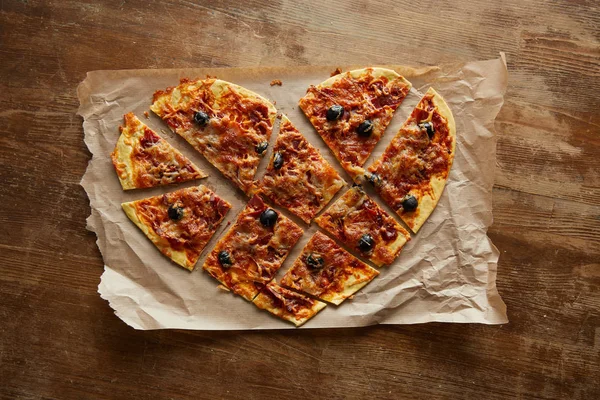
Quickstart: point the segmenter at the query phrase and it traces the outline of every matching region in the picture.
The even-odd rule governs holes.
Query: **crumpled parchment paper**
[[[297,106],[308,86],[326,80],[335,67],[282,68],[130,70],[89,72],[78,88],[86,144],[93,155],[81,183],[88,194],[92,211],[86,226],[96,234],[105,265],[98,291],[124,322],[137,329],[159,329],[168,328],[214,330],[295,328],[242,299],[218,288],[218,283],[201,269],[204,259],[248,199],[181,138],[171,132],[149,109],[154,91],[178,84],[180,78],[213,76],[242,85],[274,101],[280,113],[284,113],[351,185],[350,180]],[[496,289],[496,272],[499,253],[485,233],[492,222],[492,190],[494,175],[496,140],[494,133],[494,120],[502,104],[507,82],[506,65],[503,56],[499,59],[436,67],[417,68],[389,65],[413,83],[413,89],[396,113],[384,136],[365,165],[370,165],[382,152],[429,86],[433,86],[446,100],[456,119],[457,143],[454,163],[444,192],[438,206],[419,232],[404,248],[394,264],[380,269],[381,275],[340,306],[330,305],[301,328],[350,327],[377,324],[407,324],[433,321],[496,324],[507,323],[506,308]],[[234,205],[197,264],[196,270],[190,273],[164,257],[122,211],[120,203],[159,194],[200,183],[206,185]],[[131,111],[210,175],[208,179],[172,186],[123,192],[109,157],[116,143],[123,115]],[[306,231],[276,276],[281,277],[316,230],[316,223],[309,226],[293,218]],[[257,177],[261,177],[270,156],[271,145],[259,168]],[[395,215],[374,192],[370,195],[391,214]],[[283,80],[283,86],[269,86],[273,79]],[[272,145],[277,137],[278,119],[271,140]],[[364,66],[345,66],[343,71]]]

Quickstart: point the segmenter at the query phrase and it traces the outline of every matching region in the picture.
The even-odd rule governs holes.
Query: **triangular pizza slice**
[[[310,240],[292,266],[280,281],[281,285],[297,291],[306,293],[328,302],[338,305],[363,287],[379,274],[379,272],[356,258],[349,253],[324,234],[317,232]]]
[[[268,144],[271,135],[276,112],[274,105],[259,95],[240,86],[222,80],[212,79],[194,80],[182,79],[180,85],[155,92],[151,109],[168,124],[170,128],[185,139],[213,165],[246,193],[252,186],[255,173]]]
[[[114,166],[123,189],[125,190],[141,188],[147,188],[174,183],[178,183],[206,177],[208,175],[197,167],[187,158],[143,123],[133,114],[133,113],[124,114],[124,125],[119,128],[121,133],[111,157]]]
[[[189,270],[193,270],[202,251],[231,207],[229,203],[204,186],[200,186],[186,188],[165,194],[121,204],[123,209],[127,215],[155,245],[162,253],[176,263]]]
[[[287,117],[283,116],[281,121],[280,128],[271,159],[266,172],[260,184],[260,192],[277,204],[287,209],[298,216],[307,223],[329,202],[345,183],[336,171],[294,126]]]
[[[310,86],[305,96],[299,101],[299,105],[318,133],[326,143],[344,168],[353,179],[363,172],[362,167],[378,142],[389,124],[395,111],[407,95],[412,84],[393,70],[381,68],[366,68],[338,74],[315,86]]]
[[[284,288],[276,284],[273,280],[266,285],[262,286],[258,295],[254,298],[253,302],[258,308],[263,309],[282,319],[286,320],[293,323],[298,327],[310,319],[327,305],[322,302]]]
[[[430,88],[405,122],[379,159],[369,168],[365,178],[374,185],[376,191],[402,219],[415,234],[434,210],[443,192],[454,158],[456,142],[456,128],[452,113],[444,100],[434,89]]]
[[[220,240],[206,259],[203,268],[228,289],[250,301],[257,295],[261,286],[267,284],[276,274],[292,248],[300,238],[303,232],[301,228],[288,218],[271,208],[258,196],[254,196],[240,213],[235,223],[230,229]]]

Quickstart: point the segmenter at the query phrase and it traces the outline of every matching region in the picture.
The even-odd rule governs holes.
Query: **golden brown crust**
[[[256,306],[269,312],[278,317],[291,322],[298,326],[303,324],[315,315],[326,306],[326,304],[286,289],[278,285],[273,281],[266,285],[262,286],[259,294],[254,298],[253,302]]]
[[[279,213],[274,227],[266,227],[260,221],[261,214],[269,208],[258,196],[254,196],[248,203],[246,207],[239,215],[236,222],[227,233],[219,241],[204,263],[204,269],[212,276],[232,291],[250,301],[255,297],[259,290],[260,285],[264,285],[271,280],[303,232],[294,222]],[[231,261],[231,265],[222,265],[219,261],[219,255],[222,251],[227,252]]]
[[[292,266],[281,280],[281,285],[302,292],[306,293],[338,305],[373,279],[379,272],[356,258],[336,244],[333,240],[318,231],[310,240]]]
[[[178,183],[206,177],[207,175],[167,142],[139,120],[133,113],[129,113],[124,116],[124,125],[120,127],[121,133],[111,157],[114,166],[121,184],[124,190],[140,188],[147,188],[174,183]]]
[[[277,204],[287,209],[298,216],[307,223],[329,202],[345,183],[334,169],[291,123],[287,117],[283,116],[279,133],[268,168],[260,184],[260,192]],[[282,160],[282,164],[279,168],[275,168],[274,163],[275,156]]]
[[[456,139],[455,123],[451,112],[442,97],[430,87],[382,155],[368,170],[372,175],[371,180],[375,182],[375,188],[384,200],[390,205],[415,233],[417,232],[436,206],[443,191],[454,158]],[[402,201],[411,194],[418,200],[418,207],[413,211],[403,210]],[[431,139],[425,129],[419,125],[427,121],[433,125],[434,133]]]
[[[348,247],[379,266],[392,263],[399,253],[403,245],[410,239],[410,235],[405,229],[380,207],[359,187],[352,187],[329,208],[323,214],[316,218],[315,222],[332,236]],[[370,235],[374,242],[373,248],[366,252],[360,251],[359,242],[361,237],[366,234]]]
[[[252,187],[253,179],[262,155],[255,150],[260,143],[269,141],[276,113],[275,107],[265,99],[255,93],[237,85],[217,79],[196,80],[182,79],[180,85],[155,92],[151,110],[161,117],[174,131],[183,137],[210,162],[228,178],[246,192]],[[209,119],[203,126],[193,120],[197,111],[205,112]]]
[[[409,92],[411,84],[401,76],[391,70],[379,68],[367,68],[335,75],[319,85],[309,87],[306,95],[299,102],[300,107],[345,169],[353,178],[362,171],[361,167],[365,162],[380,139],[391,120],[394,112]],[[344,108],[344,113],[338,121],[328,121],[326,117],[327,111],[330,107],[337,104]],[[366,120],[373,121],[373,130],[369,137],[364,137],[357,134],[357,127]]]
[[[213,192],[201,184],[200,186],[181,189],[174,192],[122,204],[123,209],[131,220],[138,226],[163,254],[185,268],[192,271],[202,251],[231,207],[229,203],[219,197]],[[181,207],[183,216],[177,220],[169,218],[169,207]]]

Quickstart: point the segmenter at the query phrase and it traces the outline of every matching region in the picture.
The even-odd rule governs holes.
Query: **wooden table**
[[[5,1],[0,2],[0,105],[0,398],[190,398],[281,399],[300,398],[465,398],[478,399],[527,398],[600,399],[600,7],[592,1],[520,1],[391,2],[386,6],[363,1],[302,3],[288,0],[235,2],[149,1]],[[501,252],[497,284],[508,307],[510,323],[503,326],[441,324],[276,332],[226,332],[134,331],[118,319],[96,292],[103,266],[93,235],[84,228],[90,208],[79,182],[90,156],[84,144],[75,88],[88,71],[97,69],[395,63],[423,65],[494,58],[506,51],[510,77],[505,105],[497,119],[498,155],[493,211],[495,222],[489,234]]]

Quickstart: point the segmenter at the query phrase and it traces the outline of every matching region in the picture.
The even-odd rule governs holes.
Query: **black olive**
[[[270,227],[274,226],[278,218],[278,214],[272,209],[269,208],[267,209],[261,213],[260,218],[260,222],[266,227]]]
[[[432,123],[430,122],[425,122],[420,124],[419,123],[419,127],[423,130],[423,128],[426,132],[430,140],[431,139],[432,139],[435,133],[435,131]]]
[[[366,173],[365,176],[368,182],[374,186],[377,186],[381,184],[381,178],[375,173]]]
[[[268,147],[268,142],[265,141],[258,144],[255,148],[256,153],[260,154],[259,155],[264,153]]]
[[[358,243],[358,246],[361,252],[367,252],[372,249],[374,245],[374,241],[371,235],[369,234],[363,234]]]
[[[310,253],[306,258],[306,264],[310,267],[314,269],[319,269],[323,267],[324,265],[324,259],[319,255],[315,253]]]
[[[344,108],[341,106],[336,104],[336,105],[331,106],[327,111],[326,115],[326,119],[329,121],[335,121],[340,119],[344,112]]]
[[[233,264],[231,258],[230,253],[227,251],[223,250],[218,253],[218,260],[221,265],[225,267],[229,267]]]
[[[193,118],[196,123],[201,126],[204,126],[209,122],[210,118],[206,113],[202,111],[199,111],[195,113]]]
[[[284,160],[282,154],[278,152],[277,151],[274,155],[273,162],[273,166],[275,169],[279,169],[283,166]]]
[[[373,124],[371,120],[365,120],[358,126],[357,131],[358,135],[363,137],[367,137],[371,136],[373,129]]]
[[[402,201],[402,206],[405,212],[406,211],[412,211],[416,209],[418,205],[418,201],[415,196],[411,195],[407,195]]]
[[[179,220],[183,218],[184,214],[184,209],[181,207],[177,206],[173,203],[168,209],[168,215],[170,219],[175,220]]]

